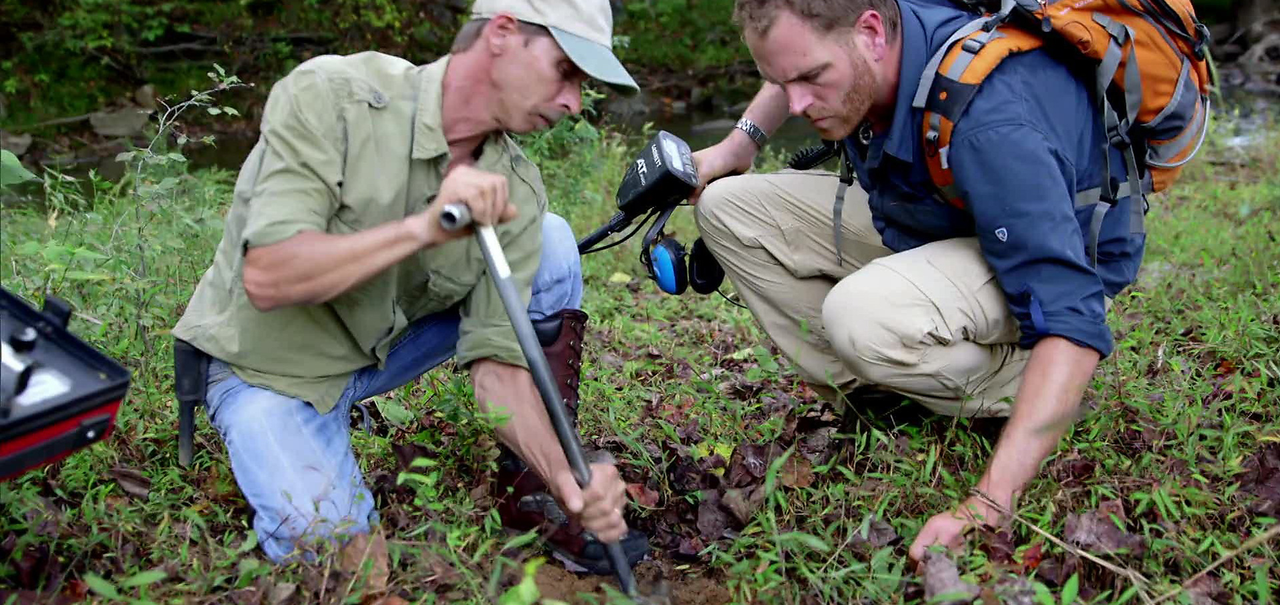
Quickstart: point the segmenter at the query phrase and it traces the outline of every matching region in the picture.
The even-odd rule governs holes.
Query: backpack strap
[[[963,114],[982,81],[1009,55],[1041,48],[1045,41],[1041,36],[1016,27],[998,28],[1014,0],[1005,0],[1003,13],[978,18],[957,30],[927,63],[912,106],[924,110],[924,140],[926,161],[940,200],[958,208],[966,207],[956,188],[949,164],[949,147],[955,123]],[[1099,122],[1103,130],[1103,181],[1101,187],[1076,193],[1075,207],[1093,205],[1094,209],[1085,243],[1090,263],[1096,267],[1098,241],[1104,216],[1121,198],[1132,197],[1131,233],[1145,233],[1146,194],[1152,190],[1152,180],[1142,174],[1128,132],[1135,122],[1142,102],[1141,74],[1137,68],[1124,71],[1124,99],[1114,104],[1108,102],[1107,92],[1128,52],[1127,65],[1137,65],[1133,31],[1125,25],[1096,13],[1093,18],[1112,36],[1095,79],[1097,97],[1103,119]],[[1113,146],[1123,151],[1128,175],[1126,182],[1113,182],[1110,151]]]
[[[1077,192],[1074,205],[1077,209],[1088,206],[1093,206],[1093,213],[1091,217],[1089,229],[1085,242],[1086,254],[1092,267],[1097,267],[1097,252],[1102,222],[1106,214],[1112,207],[1114,203],[1103,200],[1103,187],[1098,187]],[[1134,213],[1140,216],[1146,212],[1146,194],[1152,190],[1152,180],[1148,174],[1143,180],[1136,195],[1131,188],[1131,183],[1127,181],[1119,185],[1115,194],[1118,199],[1131,198],[1131,202],[1135,207]],[[1143,226],[1139,221],[1136,231],[1131,225],[1131,232],[1142,232]]]
[[[1013,0],[1005,0],[1001,12],[976,19],[957,30],[932,57],[926,66],[913,101],[913,108],[924,109],[924,143],[926,159],[932,181],[939,193],[939,199],[958,208],[964,208],[964,202],[955,189],[948,158],[950,142],[955,123],[964,113],[982,81],[1009,55],[1041,47],[1045,43],[1039,36],[1016,28],[998,29],[1014,6]]]

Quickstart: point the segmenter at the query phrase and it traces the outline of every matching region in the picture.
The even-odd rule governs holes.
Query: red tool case
[[[74,336],[66,328],[71,309],[55,297],[46,297],[43,310],[38,312],[21,299],[0,287],[0,481],[11,479],[30,469],[57,461],[78,450],[105,439],[114,428],[116,415],[129,386],[130,375],[123,367]]]

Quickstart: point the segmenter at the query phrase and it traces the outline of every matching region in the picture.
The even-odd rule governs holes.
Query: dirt
[[[716,577],[685,575],[660,562],[644,561],[634,570],[641,595],[657,594],[659,578],[665,582],[670,605],[717,605],[731,602],[731,596],[723,581]],[[598,603],[606,601],[608,593],[604,590],[605,583],[616,590],[616,580],[599,576],[577,575],[551,563],[539,568],[536,580],[542,597],[572,603],[588,603],[582,596],[593,595]]]

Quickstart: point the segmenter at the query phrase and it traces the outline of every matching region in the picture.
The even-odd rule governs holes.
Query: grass
[[[1022,522],[999,534],[975,534],[969,549],[954,556],[959,578],[980,587],[984,603],[1137,603],[1165,593],[1276,524],[1280,452],[1280,140],[1274,127],[1244,151],[1226,143],[1232,132],[1226,120],[1174,189],[1152,201],[1147,264],[1139,283],[1117,299],[1111,313],[1118,347],[1096,374],[1082,418],[1017,505]],[[906,563],[904,549],[929,515],[952,506],[976,479],[993,444],[991,427],[942,417],[873,426],[849,435],[840,449],[822,443],[839,425],[768,344],[747,312],[714,297],[662,295],[642,274],[635,241],[585,258],[586,310],[592,317],[584,369],[582,426],[588,442],[614,451],[642,504],[633,505],[637,525],[650,532],[661,554],[651,567],[675,581],[676,602],[925,603],[924,582]],[[276,569],[263,561],[217,434],[200,418],[193,467],[178,465],[168,333],[213,254],[235,175],[221,170],[189,174],[172,164],[144,177],[153,183],[175,177],[164,195],[139,202],[128,183],[67,182],[52,174],[33,194],[44,202],[7,201],[0,215],[0,284],[37,303],[46,290],[70,301],[77,311],[71,329],[129,367],[135,379],[110,441],[0,486],[0,602],[372,603],[365,580],[328,559]],[[354,446],[376,496],[390,543],[392,591],[411,602],[533,602],[517,587],[536,551],[525,545],[536,537],[504,535],[487,494],[496,451],[488,422],[474,414],[467,377],[447,365],[372,404],[373,431],[353,431]],[[612,192],[631,156],[633,143],[581,126],[567,125],[527,143],[543,169],[553,206],[582,234],[611,214]],[[1273,542],[1237,554],[1172,603],[1268,603],[1280,582],[1280,562]],[[1046,540],[1031,525],[1080,548],[1079,523],[1090,514],[1113,524],[1109,530],[1138,537],[1140,548],[1095,556],[1144,576],[1143,594],[1122,576]],[[569,581],[549,564],[535,572],[543,597],[570,599]],[[689,245],[696,236],[690,212],[681,211],[668,231]],[[750,500],[745,523],[725,512]],[[430,463],[407,469],[416,456]]]

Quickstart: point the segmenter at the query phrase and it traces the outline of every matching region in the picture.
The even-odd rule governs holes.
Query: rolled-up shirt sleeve
[[[461,309],[460,335],[456,350],[455,361],[465,367],[477,359],[490,359],[526,368],[528,364],[520,347],[511,322],[493,279],[487,272],[463,302]],[[522,308],[527,308],[532,295],[532,283],[540,262],[542,241],[541,216],[520,216],[515,225],[504,225],[498,229],[498,235],[511,270],[510,278],[521,297]]]
[[[274,85],[264,109],[260,145],[264,146],[242,237],[242,248],[275,244],[303,231],[325,231],[339,204],[344,165],[341,127],[331,94],[322,75],[315,70],[300,70]]]
[[[1074,213],[1075,169],[1039,130],[1023,123],[985,127],[952,140],[949,157],[957,189],[971,211],[982,252],[995,274],[1021,330],[1020,345],[1028,349],[1047,336],[1059,336],[1108,356],[1115,345],[1107,323],[1103,284],[1087,259],[1082,231]]]

